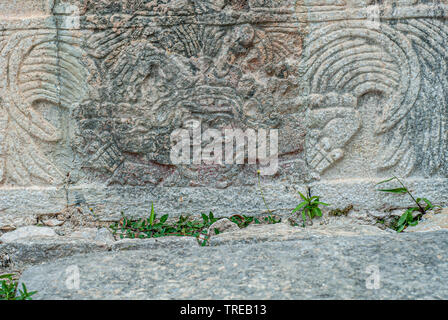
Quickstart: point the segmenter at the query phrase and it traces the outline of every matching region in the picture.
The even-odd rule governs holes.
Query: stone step
[[[20,280],[31,290],[38,290],[33,299],[448,299],[448,284],[445,280],[448,276],[448,231],[442,230],[436,232],[349,236],[315,236],[303,239],[245,244],[238,243],[204,247],[196,246],[172,248],[154,248],[150,250],[136,250],[78,255],[32,267],[24,271]]]

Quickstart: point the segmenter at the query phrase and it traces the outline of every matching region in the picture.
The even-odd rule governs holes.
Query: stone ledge
[[[33,299],[252,299],[448,299],[448,283],[444,280],[448,275],[448,230],[417,234],[385,235],[350,237],[325,237],[268,243],[197,248],[181,248],[169,251],[162,249],[126,251],[74,256],[26,269],[20,280],[30,289],[39,291]],[[66,285],[67,269],[74,266],[79,270],[80,288],[69,289]],[[366,285],[372,267],[379,268],[380,286],[377,290],[368,289]]]
[[[171,236],[167,237],[145,239],[125,239],[117,241],[111,245],[111,250],[114,251],[139,250],[158,249],[162,248],[167,249],[171,249],[191,247],[198,246],[196,238],[192,237],[180,237]]]
[[[120,219],[120,210],[132,217],[148,216],[153,200],[158,216],[169,214],[171,218],[184,213],[198,214],[205,211],[212,211],[216,216],[223,217],[235,214],[262,215],[266,209],[257,186],[232,186],[225,189],[198,187],[193,188],[183,187],[108,187],[91,185],[71,186],[68,193],[68,204],[77,204],[88,214],[91,206],[99,219],[105,221],[116,220]],[[330,209],[341,209],[353,204],[353,211],[378,212],[386,212],[392,209],[406,208],[413,203],[408,198],[385,194],[375,191],[375,181],[371,179],[355,179],[351,180],[331,180],[312,183],[313,193],[320,195],[322,200],[330,204]],[[0,188],[1,207],[0,226],[7,225],[17,226],[29,224],[34,219],[36,214],[62,211],[67,205],[64,189],[50,188]],[[288,215],[300,200],[293,188],[303,191],[304,184],[271,183],[263,185],[263,192],[271,210],[280,215]],[[406,183],[415,194],[421,194],[436,203],[442,205],[448,205],[448,179],[407,179]]]
[[[79,254],[86,254],[103,251],[153,250],[158,249],[164,249],[168,250],[199,246],[196,238],[190,237],[170,237],[143,239],[125,239],[117,241],[103,241],[87,238],[83,238],[68,236],[40,237],[27,237],[4,243],[0,243],[0,270],[20,270],[31,265],[35,265]]]
[[[321,225],[316,222],[313,226],[309,226],[305,228],[299,227],[294,227],[290,226],[285,223],[281,223],[269,225],[251,225],[244,229],[238,231],[220,234],[210,238],[210,246],[230,245],[241,244],[252,244],[268,242],[281,242],[286,241],[309,240],[321,237],[351,237],[377,235],[382,235],[386,236],[396,233],[391,230],[383,230],[371,225],[341,224],[339,225]]]
[[[20,270],[27,266],[42,263],[77,254],[84,254],[101,251],[106,251],[110,249],[110,246],[105,243],[85,240],[73,239],[58,237],[60,238],[37,238],[25,239],[5,244],[0,244],[1,269],[10,270]]]

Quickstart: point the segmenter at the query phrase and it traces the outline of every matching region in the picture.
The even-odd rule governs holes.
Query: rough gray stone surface
[[[418,225],[412,227],[410,226],[405,229],[404,232],[423,232],[440,230],[444,229],[448,229],[448,209],[444,209],[438,213],[434,212],[430,212],[424,215]]]
[[[52,227],[61,226],[64,224],[64,221],[61,221],[57,219],[50,219],[42,222],[46,226]]]
[[[126,239],[120,240],[114,243],[111,247],[113,251],[138,250],[166,249],[168,250],[180,248],[197,246],[198,244],[196,238],[192,237],[181,237],[171,236],[167,237],[144,239]]]
[[[392,174],[403,176],[416,195],[444,205],[448,203],[447,107],[448,1],[417,0],[387,1],[348,0],[344,1],[324,0],[308,1],[286,0],[156,0],[152,1],[110,0],[0,0],[0,228],[10,224],[17,227],[34,223],[38,214],[59,212],[70,206],[77,206],[87,213],[92,209],[102,219],[119,219],[120,211],[136,216],[147,215],[152,201],[156,204],[159,213],[174,216],[187,212],[197,214],[211,210],[217,215],[258,214],[265,210],[257,185],[257,165],[249,164],[249,155],[243,153],[244,164],[205,163],[177,164],[171,160],[171,134],[181,128],[193,134],[190,123],[201,122],[199,135],[212,128],[221,133],[227,128],[278,130],[278,169],[275,175],[263,177],[265,200],[276,214],[289,213],[298,203],[296,190],[303,190],[306,183],[334,209],[354,205],[354,211],[387,212],[410,205],[408,199],[374,193],[375,183]],[[204,138],[195,146],[211,146]]]
[[[69,237],[74,239],[95,240],[98,234],[98,230],[97,228],[89,227],[87,228],[83,228],[76,230],[75,230],[69,234]]]
[[[217,221],[210,226],[208,230],[208,234],[212,236],[217,234],[216,233],[216,229],[217,229],[219,233],[226,233],[235,231],[239,231],[240,229],[237,224],[233,223],[233,222],[226,218]]]
[[[89,255],[80,255],[29,268],[23,274],[20,280],[31,290],[39,290],[34,299],[448,299],[448,231],[369,236],[313,236],[303,239],[247,244],[232,244],[213,247],[185,247],[168,250],[161,248]],[[73,272],[79,271],[79,289],[73,286]],[[378,270],[379,282],[371,282]]]
[[[116,241],[110,231],[106,228],[82,228],[62,236],[54,235],[50,237],[30,237],[16,240],[0,245],[0,269],[8,272],[20,270],[31,265],[38,264],[63,257],[100,251],[150,250],[162,248],[168,250],[187,247],[194,247],[199,245],[195,237],[178,237],[174,236],[146,239],[124,239]],[[373,226],[353,224],[349,219],[339,219],[330,225],[317,225],[306,229],[289,226],[285,224],[267,225],[255,225],[245,229],[235,228],[231,234],[212,235],[207,244],[213,246],[231,243],[254,243],[270,241],[302,239],[315,235],[347,235],[352,236],[356,235],[387,234],[388,232]]]
[[[353,224],[345,222],[338,224],[326,225],[316,224],[311,227],[301,228],[303,227],[292,227],[286,223],[282,223],[266,225],[251,225],[236,232],[226,233],[213,236],[209,242],[211,246],[216,246],[226,244],[242,244],[259,243],[277,241],[284,241],[308,239],[317,236],[329,236],[333,237],[344,236],[357,236],[380,235],[389,235],[394,233],[393,231],[380,229],[374,226]]]
[[[60,237],[56,238],[28,238],[5,244],[0,244],[0,258],[3,256],[5,260],[8,259],[7,262],[0,261],[4,270],[20,270],[27,266],[50,261],[60,258],[70,256],[77,254],[97,252],[98,251],[106,251],[111,248],[106,243],[87,240],[73,239]]]
[[[0,0],[0,232],[5,232],[0,249],[1,265],[37,263],[74,254],[100,250],[125,251],[74,259],[91,285],[80,291],[80,296],[176,297],[211,297],[306,296],[333,295],[370,297],[373,293],[359,288],[362,271],[376,256],[384,277],[384,287],[374,292],[380,297],[446,297],[445,284],[435,282],[446,277],[446,231],[396,236],[369,227],[317,226],[304,230],[288,229],[285,225],[227,233],[211,238],[209,248],[199,248],[194,239],[136,240],[111,241],[109,234],[92,229],[67,237],[20,237],[21,226],[36,224],[44,213],[48,217],[70,211],[105,222],[121,219],[120,211],[134,217],[148,216],[153,202],[158,216],[213,211],[216,216],[263,214],[266,202],[276,215],[290,213],[300,200],[296,193],[307,186],[334,210],[354,206],[349,215],[370,222],[384,218],[413,204],[408,198],[375,192],[375,183],[393,175],[403,176],[416,197],[425,197],[437,204],[448,205],[448,45],[448,0],[421,0],[383,1],[357,0],[228,0],[159,0],[145,1],[123,0]],[[175,132],[185,133],[194,151],[189,160],[218,144],[205,138],[211,128],[221,137],[230,128],[278,134],[278,145],[269,143],[270,160],[278,159],[278,171],[261,179],[264,198],[260,196],[257,171],[265,166],[245,151],[238,157],[244,164],[224,164],[219,160],[178,164],[172,160]],[[27,270],[48,269],[33,280],[61,276],[48,285],[58,286],[53,294],[77,296],[74,292],[64,293],[59,284],[64,270],[56,270],[69,259]],[[171,284],[154,286],[167,275],[157,270],[157,262],[167,269]],[[73,216],[57,229],[63,234],[77,223]],[[221,274],[227,281],[223,292],[213,287]],[[429,218],[417,228],[435,231]],[[131,283],[133,273],[142,279],[140,284]],[[127,284],[118,288],[114,279],[121,279]],[[279,274],[267,272],[277,266]],[[228,150],[245,150],[237,145]],[[436,227],[446,222],[433,220]],[[263,144],[257,134],[257,148]],[[321,252],[313,256],[315,246]]]
[[[104,242],[109,244],[114,242],[115,240],[114,236],[113,235],[109,229],[104,227],[99,229],[98,229],[95,237],[95,241]]]
[[[39,238],[44,237],[57,238],[58,236],[53,229],[49,227],[29,226],[25,226],[4,234],[0,238],[0,242],[4,243],[8,243],[15,242],[21,240],[33,238]]]

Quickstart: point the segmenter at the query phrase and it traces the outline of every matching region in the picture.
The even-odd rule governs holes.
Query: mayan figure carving
[[[98,206],[99,215],[110,216],[114,204],[126,199],[126,205],[147,209],[147,204],[156,199],[166,204],[166,211],[181,211],[178,198],[187,199],[193,211],[206,203],[216,207],[239,194],[242,202],[255,197],[260,161],[250,162],[252,155],[246,150],[240,163],[172,163],[173,132],[180,129],[191,130],[188,124],[199,123],[201,134],[211,129],[224,134],[229,129],[251,132],[276,130],[278,147],[278,169],[264,179],[278,190],[289,184],[337,185],[341,193],[348,192],[355,180],[371,181],[393,174],[416,180],[417,185],[426,188],[425,178],[439,179],[444,187],[427,190],[438,195],[446,194],[448,169],[448,96],[447,49],[448,33],[446,1],[350,1],[252,0],[192,1],[148,0],[138,1],[40,0],[38,4],[25,1],[21,9],[0,1],[1,15],[10,17],[0,21],[0,187],[4,201],[2,209],[12,216],[17,211],[32,211],[32,199],[42,199],[41,205],[57,208],[73,204]],[[293,193],[278,191],[270,196],[281,212],[294,198]],[[192,140],[191,148],[207,149],[209,142]],[[24,198],[22,207],[12,208],[9,203]],[[374,201],[366,206],[382,206]],[[23,18],[33,12],[33,19]]]
[[[301,54],[301,37],[292,27],[261,27],[250,23],[234,26],[203,25],[198,22],[171,26],[152,27],[147,26],[135,31],[124,28],[110,29],[89,34],[87,38],[89,58],[93,59],[103,75],[102,91],[98,96],[101,101],[89,100],[82,104],[75,116],[80,122],[79,136],[81,143],[74,146],[85,159],[87,167],[106,172],[101,178],[107,183],[131,184],[198,185],[213,185],[216,179],[222,187],[232,184],[245,166],[213,166],[209,168],[202,166],[170,166],[170,134],[177,128],[182,127],[188,118],[202,122],[202,129],[236,127],[240,129],[282,126],[282,121],[275,107],[294,97],[297,79],[293,66],[289,66],[285,59],[297,57]],[[203,4],[189,8],[195,20],[199,20],[199,14],[206,12],[217,13],[223,11],[216,5]],[[130,173],[141,169],[141,174]],[[267,89],[272,94],[266,95]]]

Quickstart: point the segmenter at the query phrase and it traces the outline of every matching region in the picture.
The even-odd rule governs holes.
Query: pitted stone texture
[[[96,241],[108,243],[112,243],[116,240],[115,239],[111,231],[107,228],[103,228],[105,227],[98,229],[96,233],[95,238],[94,240]]]
[[[246,245],[230,245],[214,247],[181,248],[168,251],[164,249],[143,250],[75,256],[27,269],[20,279],[29,289],[38,291],[33,299],[259,299],[448,299],[448,285],[445,280],[448,276],[448,231],[439,231],[416,234],[410,234],[348,237],[322,237],[314,236],[310,239]],[[68,266],[78,266],[80,273],[79,289],[69,290],[66,285]],[[379,270],[379,290],[371,289],[372,270]]]
[[[43,221],[43,223],[45,226],[52,227],[62,226],[64,223],[64,221],[61,221],[57,219],[51,219]]]
[[[46,237],[35,237],[20,239],[8,243],[0,244],[0,270],[8,272],[15,270],[20,270],[31,265],[39,264],[78,254],[87,254],[95,252],[108,251],[154,250],[157,249],[164,249],[168,251],[181,248],[200,247],[195,237],[169,237],[145,239],[127,239],[115,241],[110,231],[105,228],[97,230],[85,230],[74,237],[70,236],[63,237],[59,236],[50,238]]]
[[[84,254],[101,251],[105,251],[109,250],[109,246],[105,243],[86,240],[72,239],[59,237],[57,238],[35,238],[23,239],[9,243],[4,244],[0,244],[0,255],[3,254],[8,257],[9,261],[8,265],[4,267],[7,270],[20,270],[27,266],[55,260],[59,258],[70,256],[77,254]]]
[[[83,228],[74,231],[69,234],[69,237],[72,238],[76,239],[93,240],[96,238],[98,230],[97,228]]]
[[[315,194],[327,199],[334,209],[353,204],[355,210],[387,211],[409,205],[402,198],[377,195],[371,186],[392,174],[405,176],[417,195],[448,205],[447,105],[448,1],[382,1],[380,5],[371,5],[369,1],[341,1],[337,6],[333,0],[303,1],[292,0],[198,1],[159,0],[150,1],[24,0],[18,1],[0,0],[0,225],[22,225],[35,214],[57,212],[73,205],[92,208],[101,219],[109,219],[122,210],[141,216],[151,202],[159,203],[174,217],[186,211],[198,213],[213,209],[216,214],[250,214],[264,210],[257,185],[257,165],[248,164],[249,154],[244,154],[244,164],[173,164],[171,133],[182,128],[193,134],[190,123],[201,122],[201,133],[214,128],[221,134],[227,128],[278,130],[278,172],[262,181],[270,208],[280,215],[295,207],[296,194],[291,186],[301,190],[308,183]],[[204,139],[194,144],[205,148],[209,143]]]
[[[169,250],[181,248],[185,248],[198,246],[197,238],[191,237],[184,237],[170,236],[168,237],[155,238],[145,239],[125,239],[117,241],[111,247],[113,251],[140,250],[144,250],[163,249]]]
[[[210,238],[210,246],[217,246],[225,244],[244,244],[269,242],[278,241],[286,241],[308,239],[318,236],[329,236],[333,237],[342,236],[358,236],[381,235],[387,235],[394,232],[387,230],[383,230],[374,226],[345,223],[340,224],[322,225],[315,221],[314,226],[300,227],[295,227],[291,226],[286,223],[281,223],[265,225],[252,224],[245,228],[235,232],[216,235]]]
[[[408,232],[424,232],[435,231],[444,229],[448,229],[448,209],[445,208],[441,213],[430,212],[424,215],[421,221],[417,225],[413,227],[409,226],[403,231]]]
[[[230,232],[239,231],[240,229],[238,225],[226,218],[217,221],[210,226],[208,230],[208,234],[212,236],[216,234],[216,230],[218,230],[218,233],[226,233]]]
[[[52,13],[51,10],[53,6],[54,2],[53,0],[22,0],[18,1],[0,1],[0,17],[5,18],[13,18],[18,16],[24,18],[31,19],[34,17],[42,15],[48,15]]]
[[[36,238],[48,237],[53,238],[57,238],[58,236],[55,231],[51,228],[47,227],[31,226],[25,226],[27,227],[22,227],[10,232],[6,233],[0,237],[0,242],[7,243],[15,242],[20,240]]]

